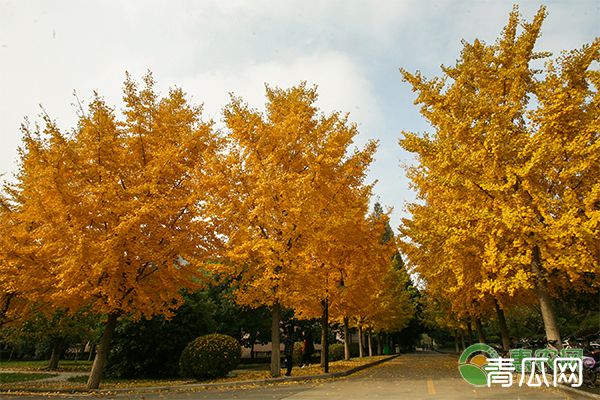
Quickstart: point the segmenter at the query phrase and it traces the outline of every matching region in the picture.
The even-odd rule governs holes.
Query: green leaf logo
[[[459,359],[459,363],[458,368],[461,375],[465,381],[474,386],[487,386],[487,371],[485,371],[485,367],[488,363],[487,358],[499,358],[498,353],[490,346],[483,343],[477,343],[464,350]]]

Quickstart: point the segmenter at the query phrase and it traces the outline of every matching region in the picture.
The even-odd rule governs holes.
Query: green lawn
[[[7,383],[29,381],[36,380],[54,377],[58,374],[42,373],[8,373],[0,372],[0,383]]]
[[[48,365],[49,361],[45,360],[41,360],[37,361],[0,361],[0,371],[4,369],[27,370],[34,371],[45,370]],[[72,360],[60,360],[58,368],[59,371],[79,371],[86,372],[90,370],[93,362],[85,360],[74,361]]]

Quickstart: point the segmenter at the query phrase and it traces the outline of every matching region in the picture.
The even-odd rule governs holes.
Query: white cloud
[[[221,108],[229,101],[228,93],[232,92],[241,97],[252,106],[263,109],[264,101],[265,84],[285,88],[293,86],[305,80],[310,85],[317,85],[319,96],[318,104],[323,112],[339,111],[351,113],[351,120],[363,125],[375,125],[382,116],[379,111],[377,100],[367,79],[362,72],[347,55],[336,52],[325,52],[306,55],[288,60],[274,60],[269,62],[246,65],[236,70],[225,71],[217,70],[200,73],[181,80],[181,86],[200,101],[205,98],[205,111],[208,116],[218,121]]]

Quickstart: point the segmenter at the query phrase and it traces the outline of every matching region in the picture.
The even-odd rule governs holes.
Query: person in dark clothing
[[[292,339],[292,336],[289,332],[285,334],[284,341],[284,349],[285,363],[287,371],[285,375],[287,376],[291,376],[291,374],[293,363],[293,351],[294,343]]]
[[[311,357],[315,350],[312,338],[310,331],[303,333],[303,338],[302,355],[301,366],[309,365]]]

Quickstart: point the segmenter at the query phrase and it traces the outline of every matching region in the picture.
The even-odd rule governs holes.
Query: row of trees
[[[201,118],[201,108],[190,104],[181,89],[171,89],[166,97],[157,95],[150,72],[141,88],[128,75],[124,87],[124,110],[119,114],[96,94],[87,111],[81,106],[78,124],[71,132],[64,132],[45,114],[42,127],[23,125],[24,145],[20,151],[21,161],[16,184],[6,184],[0,203],[0,274],[3,283],[0,293],[0,326],[15,321],[32,312],[86,312],[106,316],[103,331],[87,386],[98,388],[117,322],[122,318],[149,319],[160,314],[168,318],[183,303],[183,295],[215,282],[234,281],[236,301],[242,305],[270,308],[272,316],[272,375],[280,375],[279,334],[281,307],[293,309],[302,318],[321,317],[325,338],[330,319],[381,330],[397,330],[407,323],[411,313],[406,273],[391,262],[396,248],[386,235],[387,216],[381,208],[369,214],[372,185],[365,182],[365,175],[378,145],[371,141],[363,149],[351,149],[358,129],[341,113],[323,114],[316,108],[317,91],[302,84],[290,89],[266,88],[266,112],[253,109],[235,96],[223,111],[225,127],[221,132]]]
[[[520,21],[518,9],[513,10],[500,38],[492,45],[478,41],[466,43],[455,66],[442,68],[443,76],[428,80],[420,74],[401,70],[404,78],[418,95],[416,103],[421,105],[421,112],[435,130],[429,134],[404,133],[400,145],[417,156],[419,164],[407,170],[419,201],[409,206],[410,218],[404,219],[401,228],[402,246],[415,270],[426,283],[430,303],[436,311],[430,315],[448,328],[463,329],[473,321],[481,333],[481,318],[496,313],[505,349],[511,344],[503,310],[539,303],[547,339],[560,341],[561,337],[551,298],[584,291],[597,301],[599,293],[600,253],[600,73],[592,68],[600,59],[600,39],[548,62],[539,71],[534,68],[547,54],[534,51],[545,15],[543,6],[531,22]]]

